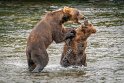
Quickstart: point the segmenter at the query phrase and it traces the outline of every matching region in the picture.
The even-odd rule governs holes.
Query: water
[[[24,2],[26,3],[0,3],[0,83],[123,83],[124,81],[124,27],[124,13],[123,8],[124,8],[123,4],[119,4],[121,5],[111,3],[107,5],[104,4],[98,5],[90,3],[64,4],[59,4],[61,3],[56,4],[46,3],[48,4],[38,3],[28,3]],[[40,73],[32,73],[28,72],[25,51],[26,43],[26,39],[28,36],[33,27],[43,16],[46,12],[60,8],[64,7],[64,5],[72,6],[77,8],[88,17],[89,20],[95,25],[97,29],[97,33],[91,36],[88,40],[88,46],[86,50],[87,56],[87,62],[88,66],[86,67],[79,67],[75,68],[75,67],[64,68],[59,65],[60,58],[62,53],[63,43],[58,44],[52,43],[47,50],[48,51],[50,60],[49,63],[44,70]],[[66,24],[66,27],[77,27],[80,25],[70,25]]]

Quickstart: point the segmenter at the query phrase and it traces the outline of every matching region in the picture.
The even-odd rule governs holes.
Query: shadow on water
[[[109,3],[100,5],[89,3],[80,3],[74,4],[76,3],[69,4],[59,3],[55,4],[31,3],[23,2],[25,3],[0,3],[0,83],[83,83],[123,83],[124,79],[124,25],[124,9],[123,4],[118,5],[114,3],[110,4]],[[49,55],[50,60],[49,63],[44,70],[40,73],[32,73],[28,72],[27,65],[26,57],[25,55],[26,39],[28,36],[33,27],[39,20],[43,18],[43,17],[46,12],[58,9],[63,7],[66,5],[75,7],[81,10],[79,11],[84,14],[96,27],[97,28],[97,32],[96,34],[91,36],[88,40],[88,46],[86,50],[87,56],[87,62],[88,66],[86,67],[74,67],[64,68],[59,65],[61,55],[63,46],[63,43],[58,44],[52,43],[47,50]],[[66,27],[76,27],[80,25],[69,24],[65,24]]]

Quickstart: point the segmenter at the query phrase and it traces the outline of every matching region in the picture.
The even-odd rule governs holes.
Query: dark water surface
[[[122,4],[115,4],[111,3],[107,5],[108,4],[104,4],[98,5],[89,3],[65,4],[50,4],[52,3],[46,4],[40,3],[36,2],[38,3],[0,3],[0,83],[124,83],[124,10],[124,5]],[[48,51],[50,60],[48,65],[46,67],[42,72],[37,74],[28,72],[25,51],[26,43],[26,39],[28,36],[34,25],[43,17],[46,12],[64,7],[66,5],[78,8],[86,16],[87,16],[90,21],[95,25],[97,29],[97,33],[89,38],[88,46],[86,50],[87,56],[87,62],[88,66],[87,67],[83,67],[73,68],[74,67],[64,68],[59,65],[59,64],[61,53],[62,53],[63,43],[58,44],[52,43],[49,47],[47,51]],[[67,25],[66,23],[66,27],[77,27],[80,25]]]

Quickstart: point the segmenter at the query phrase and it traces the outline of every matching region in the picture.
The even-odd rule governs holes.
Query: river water
[[[103,3],[98,4],[100,5],[93,3],[77,3],[67,4],[61,3],[63,4],[57,3],[48,3],[44,4],[39,2],[35,3],[28,2],[18,3],[10,3],[0,2],[0,83],[124,83],[124,18],[124,6],[123,4]],[[80,12],[87,16],[90,21],[96,26],[97,32],[97,33],[88,38],[88,45],[86,50],[87,56],[87,67],[72,67],[64,68],[59,65],[60,58],[62,53],[63,43],[58,44],[52,43],[47,50],[49,54],[49,63],[41,73],[30,73],[27,68],[27,62],[25,53],[26,43],[26,39],[32,29],[36,24],[39,20],[43,18],[44,14],[50,11],[58,9],[63,7],[66,6],[71,6],[76,8],[80,10]],[[77,27],[80,25],[72,24],[65,24],[65,27]]]

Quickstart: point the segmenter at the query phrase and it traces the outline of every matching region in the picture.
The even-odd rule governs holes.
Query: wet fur
[[[71,65],[75,66],[73,65],[79,66],[83,66],[81,65],[87,66],[86,59],[87,56],[86,55],[85,50],[87,46],[87,39],[91,34],[96,33],[96,31],[95,27],[91,24],[85,24],[88,26],[83,26],[82,24],[79,28],[75,29],[76,34],[74,38],[73,39],[71,38],[72,39],[71,41],[69,37],[65,42],[64,49],[63,47],[63,52],[61,58],[60,64],[64,67],[73,66]],[[72,50],[72,52],[69,52],[71,53],[67,55],[67,51],[70,49]],[[69,40],[70,42],[70,48],[69,47],[67,41]]]
[[[49,59],[48,54],[46,50],[50,44],[54,41],[57,43],[59,43],[63,41],[64,41],[65,35],[65,33],[68,31],[63,27],[63,23],[64,23],[71,19],[72,17],[69,13],[63,12],[63,8],[62,10],[59,10],[51,12],[47,14],[46,15],[33,29],[30,34],[27,40],[27,44],[26,51],[27,59],[29,71],[35,72],[39,72],[43,70],[44,68],[48,63]]]

